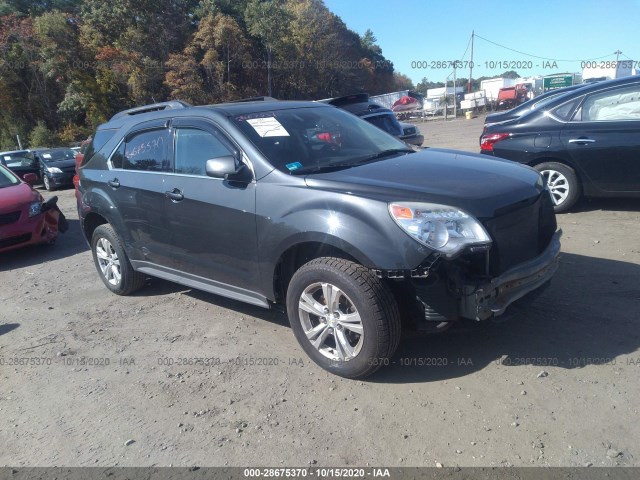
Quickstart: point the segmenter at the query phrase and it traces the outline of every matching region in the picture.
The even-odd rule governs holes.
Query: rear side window
[[[96,132],[93,138],[89,144],[86,148],[85,154],[81,165],[86,164],[93,156],[97,152],[113,137],[117,130],[113,129],[107,130],[101,130]]]
[[[129,170],[134,170],[160,172],[172,172],[172,167],[168,154],[171,141],[170,133],[167,128],[147,130],[129,136],[125,141],[123,155],[121,159],[121,168]],[[112,160],[112,165],[117,169],[116,162]]]
[[[552,112],[554,116],[564,121],[569,121],[573,113],[576,106],[582,98],[581,96],[580,98],[574,99],[563,104],[555,108]]]
[[[586,99],[582,107],[582,121],[608,121],[631,120],[640,120],[640,85],[634,85],[628,87],[611,90],[606,92],[589,95]]]
[[[175,138],[175,173],[206,176],[205,166],[207,160],[228,155],[233,155],[233,151],[228,148],[217,135],[195,128],[177,128]]]

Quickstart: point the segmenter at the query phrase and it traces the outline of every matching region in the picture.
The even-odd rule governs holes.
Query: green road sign
[[[556,75],[543,78],[543,91],[546,91],[569,86],[573,85],[574,75],[570,74],[565,75]]]

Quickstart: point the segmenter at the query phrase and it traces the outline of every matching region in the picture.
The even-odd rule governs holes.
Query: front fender
[[[268,289],[272,288],[274,270],[284,252],[298,244],[309,242],[317,242],[340,249],[367,267],[382,270],[410,270],[419,266],[433,251],[418,243],[401,230],[390,217],[387,203],[344,193],[322,191],[299,185],[263,185],[257,189],[257,232],[262,285]],[[269,295],[271,290],[264,290]]]

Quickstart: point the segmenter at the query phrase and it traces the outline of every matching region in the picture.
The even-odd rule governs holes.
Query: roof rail
[[[131,115],[135,115],[168,109],[185,108],[191,107],[191,105],[182,101],[176,100],[174,101],[162,102],[129,109],[120,112],[111,117],[110,121],[123,117]]]
[[[229,103],[238,103],[245,102],[262,101],[268,102],[275,101],[279,101],[278,99],[268,96],[259,96],[257,97],[252,97],[235,100],[230,101]]]

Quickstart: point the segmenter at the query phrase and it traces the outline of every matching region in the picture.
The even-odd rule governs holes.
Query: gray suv
[[[279,102],[267,100],[195,107],[177,101],[122,111],[98,129],[79,169],[79,217],[99,275],[108,289],[123,296],[141,288],[149,275],[267,308],[284,308],[300,346],[318,365],[338,375],[353,378],[367,376],[389,361],[399,342],[402,327],[450,324],[459,319],[486,320],[502,315],[511,303],[547,285],[557,268],[560,244],[551,197],[537,171],[508,161],[467,153],[434,149],[415,152],[399,140],[352,114],[317,102]]]

